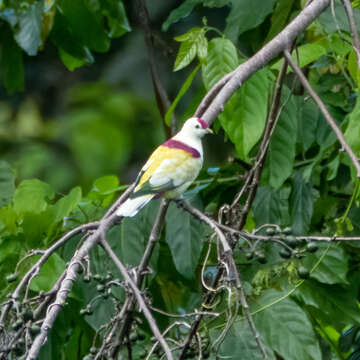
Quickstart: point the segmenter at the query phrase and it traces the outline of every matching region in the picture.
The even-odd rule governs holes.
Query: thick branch
[[[216,118],[223,109],[226,103],[235,91],[248,79],[257,71],[266,65],[271,60],[289,47],[299,33],[301,32],[317,18],[330,4],[330,0],[315,0],[302,10],[298,16],[275,37],[247,61],[239,66],[234,72],[234,74],[222,88],[211,104],[203,114],[201,117],[211,125]]]
[[[289,64],[297,75],[302,84],[317,104],[320,110],[337,137],[341,145],[343,150],[347,152],[357,172],[357,177],[360,178],[360,165],[356,156],[349,145],[347,143],[341,131],[337,125],[335,121],[318,95],[312,88],[309,82],[300,69],[295,63],[292,59],[290,54],[288,50],[284,50],[284,55],[287,60]]]

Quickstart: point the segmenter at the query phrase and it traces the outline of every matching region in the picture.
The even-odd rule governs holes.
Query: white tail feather
[[[116,215],[124,217],[132,217],[136,215],[154,196],[153,194],[149,195],[145,195],[130,199],[130,198],[126,200],[123,204],[120,205],[116,212]]]

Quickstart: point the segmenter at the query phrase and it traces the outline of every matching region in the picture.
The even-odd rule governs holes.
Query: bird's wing
[[[132,196],[132,198],[148,194],[156,194],[172,190],[184,184],[185,182],[193,180],[194,175],[193,166],[190,165],[194,160],[191,154],[181,149],[169,148],[165,146],[159,146],[153,153],[142,169],[137,179],[138,183]],[[196,159],[197,163],[202,160]]]

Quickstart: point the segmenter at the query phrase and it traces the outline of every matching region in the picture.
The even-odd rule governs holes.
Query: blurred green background
[[[134,179],[138,170],[154,148],[165,139],[165,133],[155,99],[148,63],[148,54],[143,34],[137,22],[133,1],[126,1],[125,6],[131,31],[112,41],[110,50],[103,54],[97,53],[93,64],[70,71],[62,63],[56,48],[51,41],[47,41],[44,49],[35,58],[24,54],[25,76],[25,91],[9,95],[0,82],[0,157],[10,163],[17,173],[17,182],[29,178],[38,178],[51,184],[56,191],[61,193],[79,184],[87,191],[95,178],[113,173],[119,176],[121,184],[128,183]],[[181,1],[157,1],[148,3],[150,16],[154,30],[156,63],[163,83],[172,102],[185,78],[191,72],[191,68],[176,73],[172,72],[178,46],[173,37],[200,23],[204,12],[213,25],[223,27],[227,9],[199,9],[190,16],[171,27],[166,33],[161,31],[161,26],[173,8],[179,5]],[[198,73],[193,84],[176,109],[178,127],[192,114],[205,92]],[[206,140],[206,163],[215,166],[225,159],[221,137]],[[223,11],[225,16],[218,16]]]

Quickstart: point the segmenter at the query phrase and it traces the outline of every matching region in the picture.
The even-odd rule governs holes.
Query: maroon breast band
[[[173,139],[169,139],[162,145],[169,148],[180,149],[185,151],[190,154],[194,158],[199,158],[200,156],[200,154],[196,149],[181,142]]]

